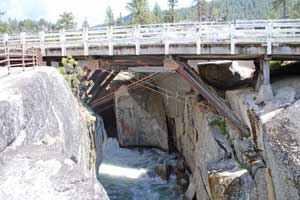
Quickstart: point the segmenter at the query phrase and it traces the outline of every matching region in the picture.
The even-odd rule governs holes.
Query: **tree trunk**
[[[288,1],[284,0],[282,2],[282,14],[281,14],[283,19],[284,19],[288,18],[287,7],[287,2]]]
[[[197,5],[197,18],[200,23],[201,21],[201,0],[198,0]]]

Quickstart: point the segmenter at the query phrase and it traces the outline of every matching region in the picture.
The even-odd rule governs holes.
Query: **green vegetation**
[[[128,0],[127,8],[130,13],[128,16],[124,16],[120,13],[117,18],[112,9],[108,7],[105,14],[106,16],[105,24],[110,26],[113,25],[123,26],[121,25],[139,24],[162,23],[176,22],[193,21],[230,21],[238,19],[242,20],[261,19],[292,18],[300,18],[300,0],[213,0],[209,1],[205,0],[194,0],[189,7],[177,9],[178,4],[178,0],[162,0],[168,3],[170,9],[162,10],[156,2],[152,10],[149,6],[148,0]],[[52,31],[62,29],[72,29],[77,28],[77,24],[75,20],[75,16],[70,12],[66,12],[62,13],[56,23],[51,23],[44,19],[35,20],[25,19],[20,21],[13,19],[9,19],[3,22],[6,12],[0,9],[0,33],[38,32],[41,31]],[[83,27],[89,27],[88,21],[86,19],[83,23]]]
[[[64,12],[64,13],[60,15],[60,17],[57,21],[56,25],[56,29],[72,29],[76,28],[77,24],[75,21],[75,19],[74,15],[70,12]]]
[[[83,22],[82,27],[85,28],[89,28],[89,26],[90,28],[89,23],[87,19],[86,18]]]
[[[120,13],[119,16],[116,21],[115,25],[119,26],[123,26],[125,23],[124,19],[122,15],[122,13]]]
[[[176,13],[175,8],[177,7],[178,1],[179,0],[168,0],[169,9],[165,17],[165,21],[172,23],[176,22],[175,21]]]
[[[62,67],[57,68],[59,72],[63,75],[65,79],[69,84],[71,88],[74,95],[78,98],[85,96],[89,98],[91,98],[91,96],[87,96],[86,92],[88,88],[92,85],[92,81],[83,80],[86,75],[86,71],[84,71],[79,65],[78,67],[78,63],[72,56],[68,56],[63,58],[62,59]]]
[[[229,138],[229,133],[227,129],[227,125],[225,121],[225,120],[220,119],[217,119],[213,120],[209,122],[209,126],[215,127],[214,126],[218,127],[221,133],[222,134],[227,138]]]
[[[151,11],[150,13],[149,5],[147,0],[132,0],[127,4],[127,8],[130,12],[130,24],[148,24],[153,22],[153,19]]]
[[[112,10],[111,7],[108,7],[106,11],[106,18],[105,22],[108,26],[112,26],[115,25],[114,15]]]
[[[161,23],[163,20],[163,14],[161,9],[159,5],[157,4],[159,3],[156,3],[153,10],[153,22],[156,23]]]
[[[248,169],[247,164],[243,163],[240,163],[240,168],[243,169]]]

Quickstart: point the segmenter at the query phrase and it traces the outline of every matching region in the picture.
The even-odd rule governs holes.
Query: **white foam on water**
[[[111,200],[149,200],[170,199],[174,200],[181,199],[180,196],[173,191],[176,177],[172,175],[169,181],[164,181],[153,172],[153,170],[161,161],[166,160],[170,163],[175,163],[174,155],[170,155],[167,153],[154,149],[148,149],[136,148],[132,149],[120,148],[117,140],[110,138],[107,143],[106,151],[103,163],[101,165],[99,171],[101,181],[107,192]]]

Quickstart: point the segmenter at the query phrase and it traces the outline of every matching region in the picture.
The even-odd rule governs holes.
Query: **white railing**
[[[141,45],[164,45],[165,50],[165,54],[169,54],[169,48],[170,44],[197,44],[197,54],[201,54],[201,45],[206,44],[229,44],[231,48],[231,54],[234,54],[236,44],[266,44],[268,54],[272,54],[272,45],[275,43],[300,43],[300,19],[288,19],[286,20],[260,20],[225,22],[179,23],[143,25],[131,26],[122,26],[108,27],[78,30],[61,30],[58,32],[47,33],[43,32],[32,34],[23,33],[15,35],[9,35],[5,34],[0,37],[3,45],[11,46],[18,45],[27,45],[37,47],[41,49],[43,55],[45,55],[45,49],[60,48],[63,56],[66,55],[66,48],[83,48],[83,55],[89,55],[89,48],[104,46],[108,47],[109,55],[113,54],[114,46],[126,46],[131,45],[135,46],[136,54],[139,55]]]
[[[13,47],[6,47],[4,48],[0,48],[0,68],[7,68],[8,71],[8,75],[10,75],[12,66],[13,67],[22,67],[24,72],[26,67],[34,67],[40,65],[42,58],[41,54],[39,49],[32,48],[28,49]]]

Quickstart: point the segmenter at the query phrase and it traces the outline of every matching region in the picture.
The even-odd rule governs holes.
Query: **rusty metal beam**
[[[139,57],[115,57],[103,59],[99,59],[99,67],[102,68],[106,69],[110,69],[111,66],[121,66],[132,67],[147,66],[151,66],[155,67],[159,66],[163,66],[163,61],[164,57],[158,56],[141,56]]]
[[[120,72],[112,71],[111,72],[101,85],[97,86],[96,87],[95,85],[96,89],[92,95],[93,95],[91,101],[90,100],[89,105],[91,105],[93,107],[94,102],[100,97],[103,93],[105,89],[112,81],[117,75]]]
[[[164,61],[164,65],[168,70],[172,70],[176,71],[179,75],[188,81],[208,102],[214,106],[219,113],[225,117],[234,125],[241,131],[241,135],[244,137],[249,137],[250,133],[248,128],[245,123],[238,119],[234,112],[216,95],[212,92],[210,90],[200,77],[198,73],[194,71],[192,67],[190,67],[187,63],[178,61],[174,61],[176,60],[170,58],[166,58]]]
[[[108,77],[110,73],[108,71],[98,70],[95,72],[96,74],[95,76],[91,78],[93,80],[94,84],[93,88],[89,91],[89,94],[94,94],[97,89],[101,84],[107,77],[107,75]]]

